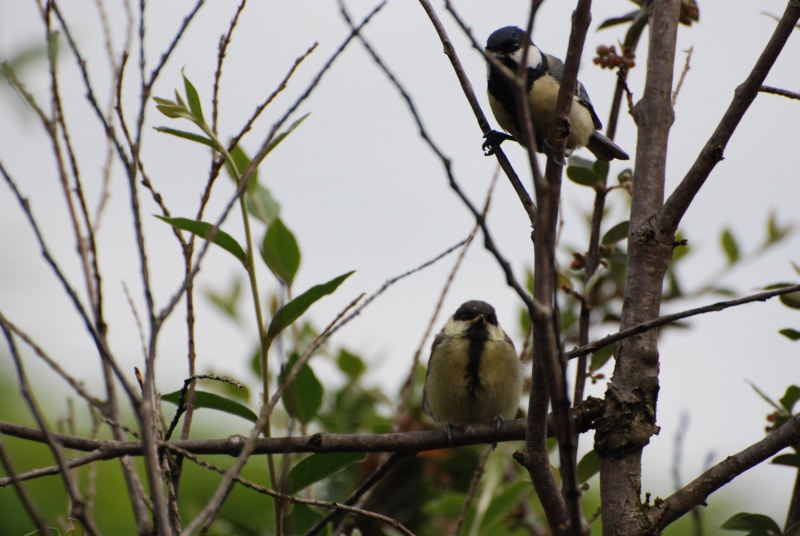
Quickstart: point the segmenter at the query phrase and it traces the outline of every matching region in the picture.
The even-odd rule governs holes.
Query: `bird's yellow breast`
[[[541,152],[543,142],[550,137],[558,136],[557,128],[559,128],[554,115],[559,87],[553,76],[545,75],[535,80],[529,94],[529,102],[534,131],[537,141],[538,148]],[[570,112],[570,133],[568,137],[566,146],[568,155],[576,148],[586,145],[591,135],[595,130],[591,114],[575,97]],[[489,102],[494,115],[502,128],[522,144],[522,134],[516,127],[516,122],[502,104],[490,92]]]
[[[558,136],[558,126],[554,113],[559,89],[559,85],[553,77],[545,75],[535,81],[529,95],[531,114],[537,139],[546,139]],[[566,149],[570,152],[578,147],[586,145],[590,136],[595,130],[593,121],[590,113],[574,96],[570,114],[570,133],[567,139]]]
[[[430,359],[425,394],[429,413],[440,423],[451,423],[455,425],[474,424],[491,424],[495,418],[512,419],[516,414],[522,387],[522,374],[521,365],[512,344],[505,339],[489,338],[485,343],[477,373],[481,386],[471,394],[469,387],[469,376],[467,372],[469,361],[469,339],[462,337],[445,336],[435,349]]]

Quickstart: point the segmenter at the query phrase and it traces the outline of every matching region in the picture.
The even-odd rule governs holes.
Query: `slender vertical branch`
[[[48,444],[56,460],[59,470],[59,474],[63,482],[70,500],[70,515],[78,519],[83,525],[88,535],[98,535],[99,531],[91,514],[86,505],[75,478],[69,470],[67,457],[62,446],[53,435],[45,421],[42,413],[30,387],[24,367],[16,346],[13,334],[9,331],[4,323],[0,323],[0,328],[7,342],[11,356],[17,371],[18,380],[21,393],[40,430],[44,433]]]
[[[48,534],[50,531],[45,520],[36,507],[35,503],[25,489],[21,482],[17,481],[17,475],[11,461],[6,452],[2,434],[0,434],[0,464],[4,468],[6,475],[11,478],[12,484],[20,502],[40,534]]]
[[[568,514],[568,524],[564,533],[578,535],[583,533],[584,522],[580,505],[580,494],[577,483],[575,434],[569,412],[570,403],[565,371],[566,363],[562,356],[556,295],[557,291],[557,273],[555,261],[561,186],[562,162],[569,129],[569,117],[577,83],[577,73],[588,27],[591,20],[591,0],[580,0],[572,17],[572,27],[564,71],[554,112],[566,127],[555,140],[549,141],[553,151],[547,161],[545,177],[535,183],[537,204],[539,209],[536,240],[534,244],[535,264],[534,295],[548,306],[550,312],[542,318],[533,319],[535,358],[540,360],[550,398],[559,448],[560,469],[562,478],[562,490]],[[552,527],[554,531],[560,531],[561,527]]]
[[[668,136],[673,117],[671,96],[680,0],[654,0],[650,23],[650,38],[646,81],[642,100],[634,107],[634,117],[639,128],[630,225],[628,262],[621,325],[621,330],[658,317],[664,275],[672,254],[673,234],[661,234],[652,228],[653,220],[661,208],[664,196],[665,172]],[[655,425],[659,370],[656,329],[641,336],[624,340],[618,344],[615,371],[606,393],[606,415],[599,421],[595,441],[595,448],[600,458],[603,530],[606,535],[639,534],[642,526],[646,526],[645,513],[640,501],[642,449],[658,429]]]

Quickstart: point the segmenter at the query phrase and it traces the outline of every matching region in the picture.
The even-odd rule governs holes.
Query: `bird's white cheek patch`
[[[538,48],[533,45],[529,47],[527,59],[527,68],[536,69],[542,64],[542,55]],[[519,65],[523,59],[523,48],[520,48],[509,56]]]

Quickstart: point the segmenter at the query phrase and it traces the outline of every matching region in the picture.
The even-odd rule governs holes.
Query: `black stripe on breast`
[[[506,81],[505,77],[494,67],[490,66],[490,72],[488,78],[488,91],[502,106],[512,121],[517,132],[523,132],[519,121],[520,115],[517,110],[516,98],[515,98],[513,85]],[[548,66],[548,61],[546,56],[542,53],[542,61],[536,69],[528,68],[526,75],[526,90],[529,94],[535,81],[547,72]],[[513,72],[517,71],[518,63],[508,57],[499,57],[498,59],[502,64]]]
[[[479,374],[482,355],[486,342],[489,336],[488,328],[481,322],[477,322],[470,327],[467,332],[467,338],[469,341],[469,357],[465,373],[469,395],[473,400],[477,399],[479,393],[485,390]]]

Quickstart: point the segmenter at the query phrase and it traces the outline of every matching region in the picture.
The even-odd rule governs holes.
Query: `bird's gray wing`
[[[437,346],[444,340],[446,336],[442,333],[438,333],[435,337],[431,347],[431,352],[426,373],[426,379],[425,384],[423,390],[423,410],[427,415],[431,416],[428,405],[427,394],[427,383],[428,377],[430,373],[430,361]]]
[[[602,124],[594,109],[584,85],[579,81],[576,82],[575,94],[578,99],[578,102],[586,108],[590,112],[595,129],[602,130]],[[549,54],[545,54],[548,62],[548,70],[551,76],[557,80],[560,84],[563,78],[564,70],[564,63],[556,57]]]
[[[505,331],[504,332],[503,331],[504,335],[505,342],[509,343],[514,350],[516,351],[515,347],[513,342]]]

